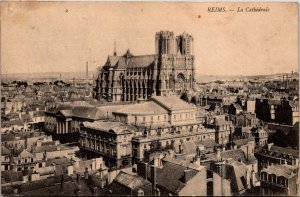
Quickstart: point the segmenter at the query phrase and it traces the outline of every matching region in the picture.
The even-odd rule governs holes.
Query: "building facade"
[[[165,96],[175,93],[179,94],[185,91],[192,90],[195,84],[195,71],[193,49],[193,37],[185,32],[180,35],[175,37],[173,32],[167,31],[156,32],[155,39],[155,46],[156,50],[154,55],[146,55],[134,56],[129,50],[122,56],[117,56],[116,51],[115,51],[113,56],[108,56],[106,63],[104,65],[99,71],[94,92],[94,97],[99,100],[103,100],[115,102],[120,101],[134,101],[140,99],[147,99],[153,96]]]

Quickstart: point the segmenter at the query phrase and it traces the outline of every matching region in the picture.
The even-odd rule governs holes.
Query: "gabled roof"
[[[238,146],[246,145],[248,142],[255,141],[255,138],[251,137],[252,138],[239,139],[233,140],[233,143]]]
[[[181,190],[186,186],[186,183],[184,183],[184,172],[187,168],[183,166],[171,163],[167,162],[162,169],[158,168],[157,171],[157,184],[162,187],[173,193],[177,193]],[[199,171],[193,169],[189,169],[189,180],[196,175]]]
[[[196,154],[196,150],[197,148],[194,142],[192,141],[186,141],[184,142],[183,143],[183,148],[186,155]]]
[[[2,144],[1,149],[1,155],[9,155],[10,154],[10,150],[9,150],[4,146]]]
[[[231,171],[230,177],[232,181],[232,188],[233,192],[239,192],[245,189],[246,189],[246,171],[248,170],[245,164],[240,163],[240,162],[235,161],[226,166],[229,170],[230,173]]]
[[[107,63],[111,64],[109,65],[111,66],[115,66],[121,57],[119,56],[108,56]]]
[[[154,63],[156,55],[143,55],[141,56],[133,56],[129,59],[128,64],[127,66],[130,67],[147,67]]]
[[[136,175],[132,175],[121,171],[114,180],[114,182],[118,182],[118,183],[127,187],[128,188],[132,189],[132,190],[136,189],[145,185],[151,185],[151,183],[147,180],[140,177]]]
[[[20,150],[16,151],[15,156],[14,154],[15,157],[28,158],[33,158],[34,157],[33,154],[32,154],[25,149],[18,149]]]
[[[170,95],[172,96],[156,96],[152,97],[152,100],[160,104],[169,110],[173,111],[174,110],[186,110],[195,109],[194,106],[192,106],[186,102],[182,100],[178,97],[174,95]]]
[[[126,106],[117,111],[117,113],[132,114],[158,114],[167,113],[168,111],[153,101],[144,101],[146,102],[134,104]]]
[[[113,133],[117,134],[130,133],[136,131],[136,129],[134,126],[130,125],[126,125],[120,122],[105,121],[99,120],[98,121],[90,122],[84,122],[81,124],[85,127],[90,128],[97,130]]]

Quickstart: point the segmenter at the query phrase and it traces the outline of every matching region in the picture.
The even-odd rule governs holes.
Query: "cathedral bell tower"
[[[155,36],[155,45],[156,51],[155,51],[157,55],[162,55],[166,54],[169,55],[174,54],[174,48],[175,44],[174,39],[174,33],[170,31],[159,31],[161,32],[157,32]]]

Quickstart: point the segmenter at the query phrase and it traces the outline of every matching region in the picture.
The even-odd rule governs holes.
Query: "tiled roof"
[[[207,140],[200,141],[196,141],[195,144],[198,145],[203,145],[205,147],[210,147],[208,148],[215,147],[217,145],[218,145],[215,141],[214,139],[205,139]]]
[[[186,155],[195,154],[196,154],[196,148],[197,148],[194,142],[192,141],[187,141],[183,142],[183,148]]]
[[[1,137],[1,141],[4,142],[11,141],[15,140],[15,138],[14,134],[10,133],[8,134],[2,134]]]
[[[72,108],[72,104],[68,103],[59,103],[57,107],[49,108],[51,109],[47,110],[47,112],[56,113],[59,111],[63,110],[70,109]]]
[[[133,189],[144,186],[145,185],[151,185],[151,183],[147,180],[140,177],[136,175],[132,175],[121,171],[114,180],[114,181],[131,189]]]
[[[33,152],[37,153],[46,152],[44,151],[49,152],[57,151],[57,146],[53,145],[43,145],[45,146],[34,147],[34,148]]]
[[[9,119],[19,119],[19,114],[17,113],[10,113],[4,116],[7,117]]]
[[[277,176],[282,176],[288,178],[293,177],[297,172],[297,168],[298,168],[297,166],[285,165],[272,165],[265,168],[260,172],[265,172],[269,174],[275,174]]]
[[[255,157],[254,156],[250,156],[249,155],[248,160],[243,150],[239,149],[235,149],[233,150],[221,151],[220,153],[222,158],[226,160],[227,159],[232,159],[236,161],[242,162],[246,164],[256,163],[255,162],[257,161]],[[206,155],[208,159],[215,160],[217,159],[216,153],[211,153],[213,154],[208,154]]]
[[[21,117],[24,122],[32,122],[33,121],[30,115],[28,114],[22,114],[22,116]]]
[[[10,123],[12,125],[24,126],[24,122],[21,120],[11,120]]]
[[[14,156],[16,157],[27,158],[33,158],[34,157],[33,154],[32,154],[25,149],[18,149],[20,150],[16,151]]]
[[[1,171],[1,184],[7,183],[11,182],[22,181],[22,172],[11,171],[5,170],[6,171]]]
[[[1,155],[9,155],[10,154],[10,150],[3,145],[1,147]]]
[[[238,110],[242,110],[242,108],[240,104],[236,103],[233,104],[236,109]]]
[[[157,56],[153,55],[144,55],[140,56],[133,56],[129,59],[128,66],[129,67],[147,67],[151,65],[153,62],[154,64],[155,58]]]
[[[99,120],[98,121],[90,122],[83,122],[84,127],[95,129],[108,132],[113,132],[117,134],[119,134],[127,132],[132,132],[136,130],[136,128],[135,127],[130,125],[126,125],[120,122],[105,121]]]
[[[185,187],[186,184],[184,182],[184,172],[187,168],[183,166],[171,163],[166,163],[162,169],[157,168],[157,184],[162,187],[173,193],[176,193]],[[189,169],[190,171],[190,179],[196,175],[199,171],[191,169]]]
[[[67,165],[71,164],[71,160],[70,159],[65,157],[61,157],[61,158],[48,159],[47,162],[49,164],[51,163],[55,163],[57,165],[67,164]]]
[[[37,117],[44,116],[44,111],[34,111],[33,113],[33,117]]]
[[[133,114],[158,114],[167,113],[167,112],[164,108],[152,101],[146,101],[146,102],[129,105],[117,111],[118,113]]]
[[[152,100],[159,103],[163,106],[169,110],[186,110],[195,109],[194,106],[192,106],[186,102],[182,100],[178,97],[174,95],[170,96],[156,96],[152,97]]]
[[[233,140],[233,143],[238,146],[246,145],[248,142],[255,141],[255,138],[251,137],[252,138],[241,139]]]
[[[246,166],[243,164],[239,162],[234,161],[228,166],[226,167],[230,169],[231,169],[232,174],[231,175],[231,179],[233,179],[233,183],[231,185],[233,186],[232,190],[238,192],[242,191],[242,190],[246,189],[246,171],[248,170]]]
[[[108,56],[107,62],[108,61],[109,62],[111,66],[115,66],[117,62],[118,62],[121,57],[119,56]]]
[[[225,159],[227,159],[231,158],[235,160],[236,161],[240,160],[244,163],[248,162],[247,161],[247,159],[244,153],[241,149],[234,149],[236,150],[221,151],[221,157]]]
[[[291,155],[297,158],[299,158],[299,150],[297,150],[290,148],[286,148],[273,145],[272,145],[270,149],[270,151],[279,153],[287,155]]]

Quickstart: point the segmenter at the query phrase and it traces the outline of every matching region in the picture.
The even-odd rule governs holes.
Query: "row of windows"
[[[164,120],[167,120],[167,115],[162,116],[164,117]],[[151,116],[151,121],[154,121],[154,116]],[[146,117],[143,117],[143,122],[145,122],[146,121]],[[157,116],[157,120],[160,121],[160,116]]]
[[[186,113],[185,116],[185,118],[189,118],[189,117],[193,118],[194,114],[192,113]],[[182,114],[178,115],[180,116],[173,115],[173,119],[176,120],[176,117],[179,117],[180,121],[182,118]]]
[[[33,162],[33,158],[25,158],[25,163]],[[19,159],[18,162],[18,164],[21,164],[23,159]]]
[[[272,183],[283,185],[287,185],[287,181],[286,181],[285,177],[278,177],[272,174],[261,173],[263,174],[261,174],[262,180],[268,181]]]
[[[216,137],[212,134],[207,134],[209,135],[202,135],[190,137],[185,138],[186,141],[193,140],[199,140],[201,141],[207,139]],[[167,140],[166,142],[165,140],[166,146],[171,145],[172,141],[173,140]],[[148,149],[146,148],[149,147],[151,143],[145,143],[144,145],[144,149]],[[174,142],[177,142],[185,140],[183,138],[181,139],[174,139]],[[135,147],[137,146],[135,145],[134,145]],[[162,143],[161,141],[160,143]]]

